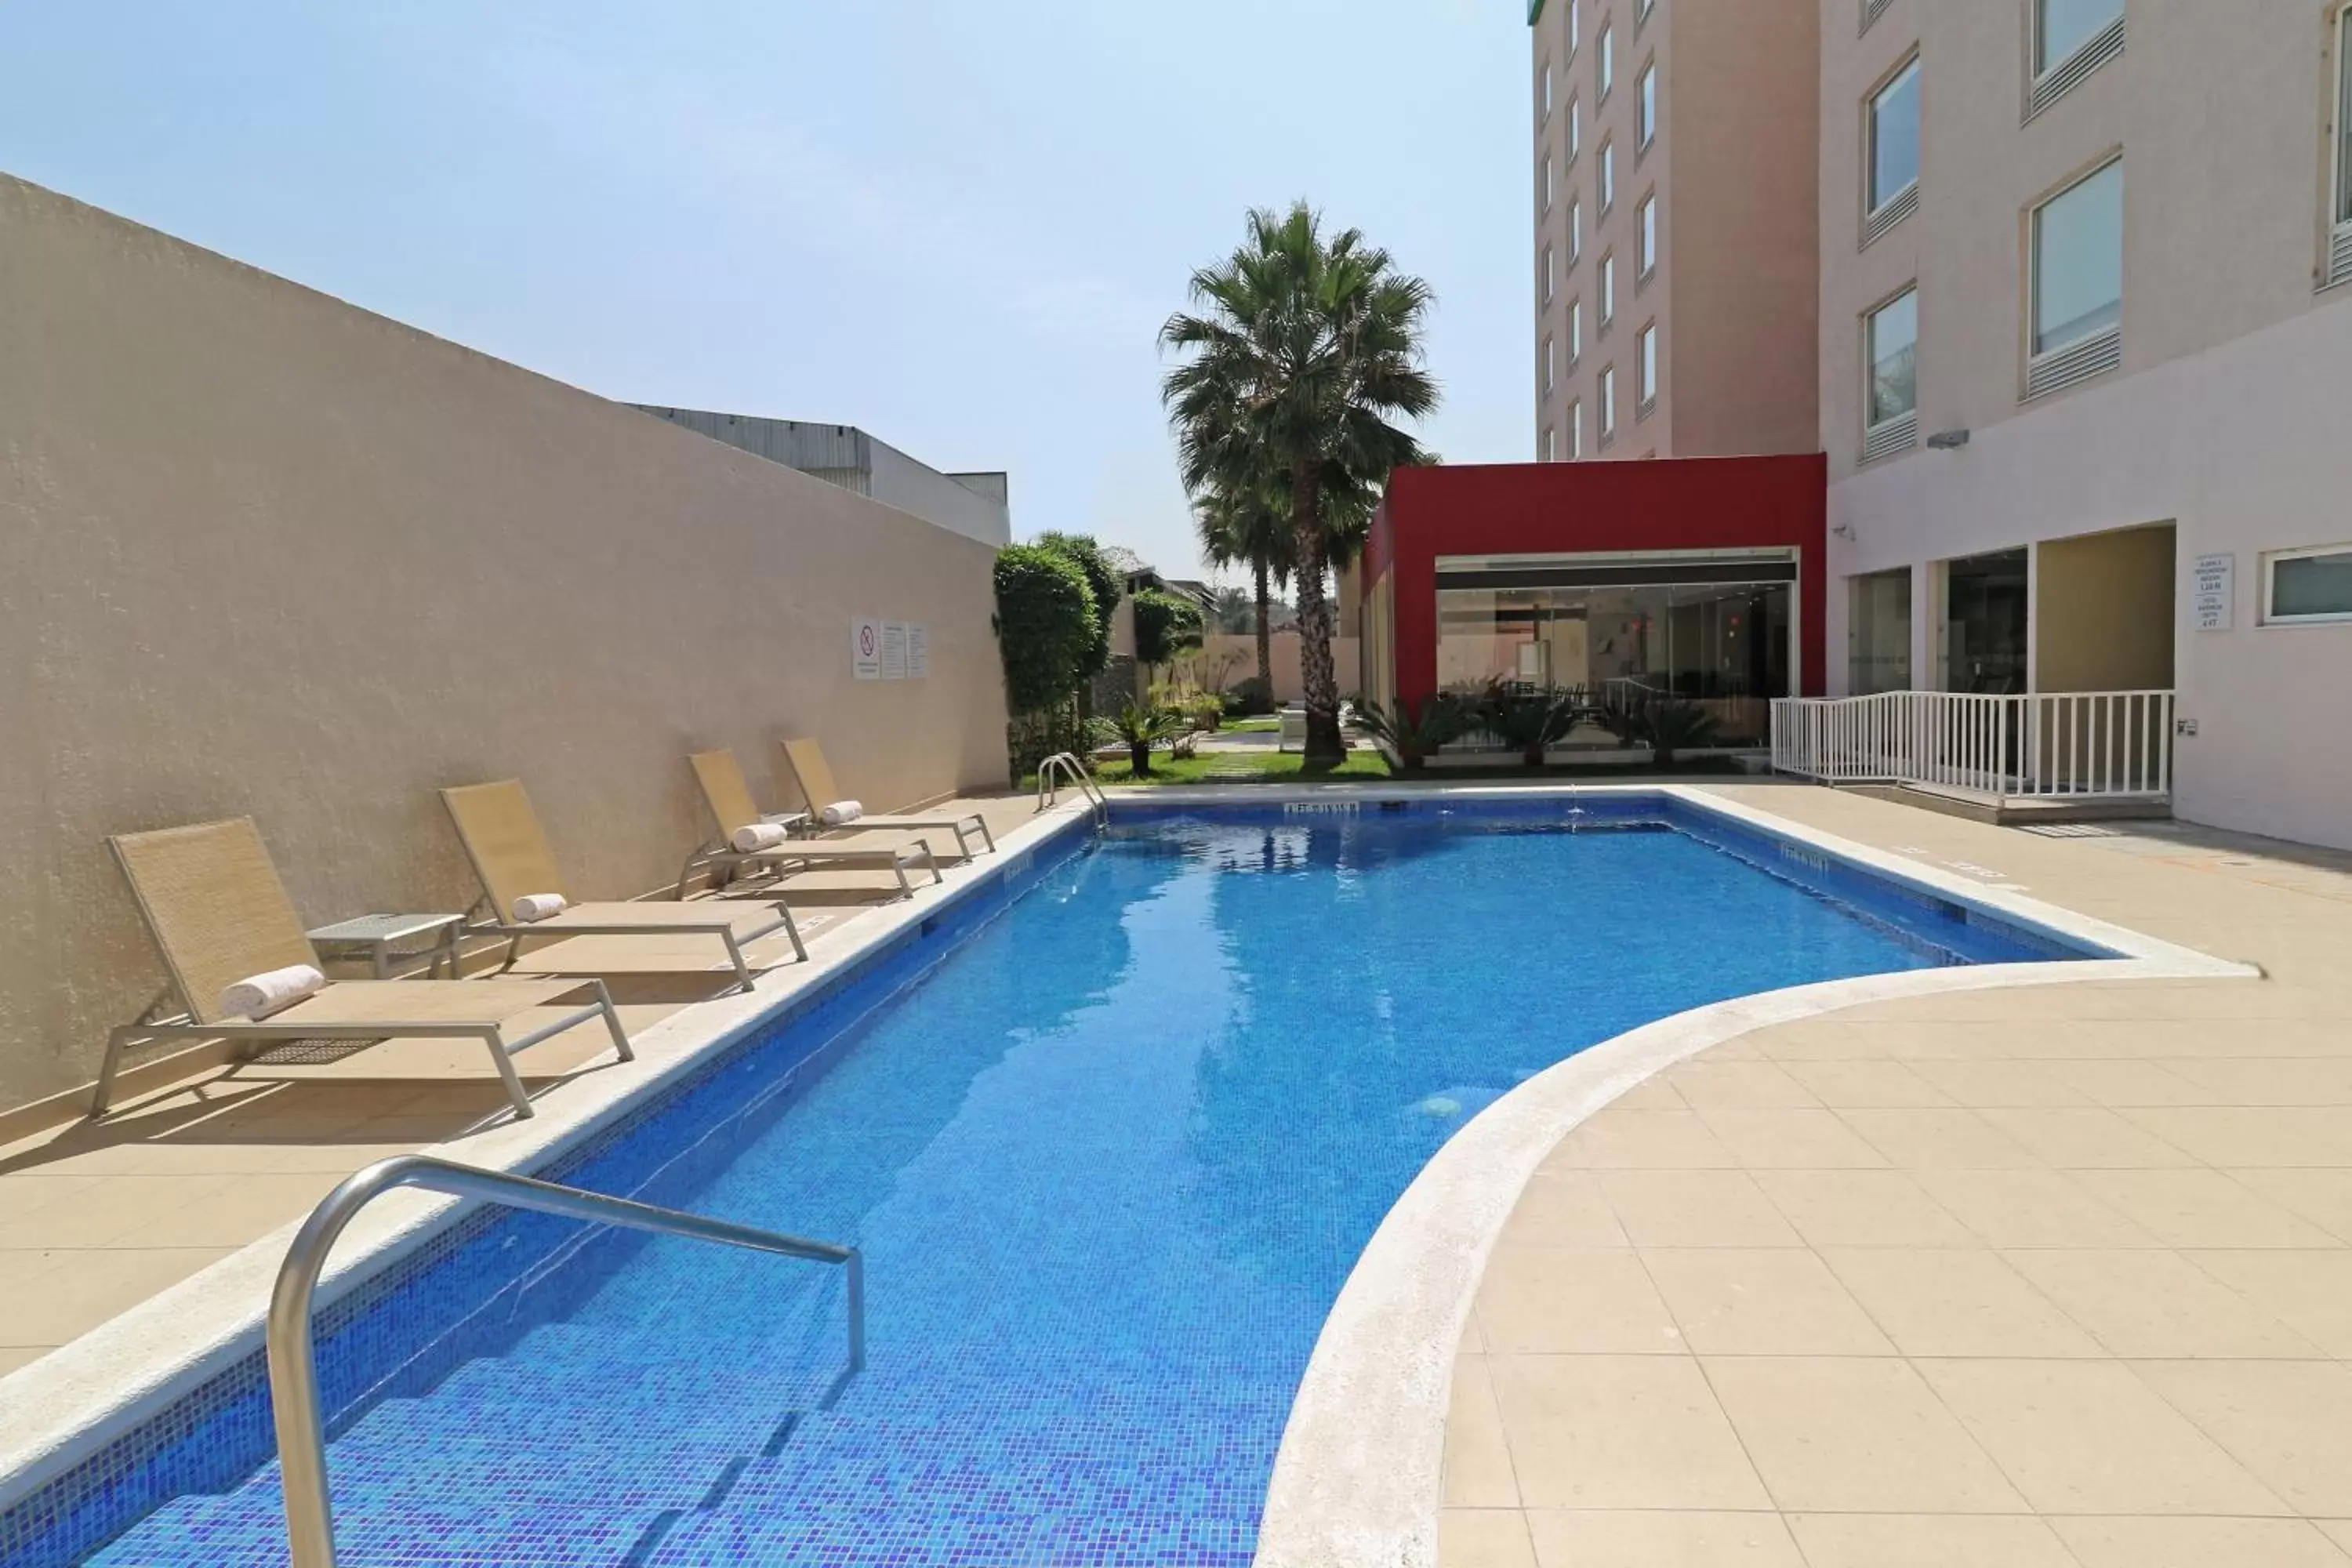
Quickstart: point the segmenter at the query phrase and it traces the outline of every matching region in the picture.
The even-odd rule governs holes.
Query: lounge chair
[[[518,1117],[533,1114],[512,1056],[583,1022],[602,1016],[622,1061],[634,1057],[625,1032],[602,982],[594,979],[342,980],[256,1021],[232,1016],[221,1005],[225,991],[241,981],[296,964],[317,967],[319,960],[251,819],[238,819],[115,837],[107,840],[165,965],[168,987],[136,1022],[111,1030],[89,1112],[105,1114],[125,1044],[130,1038],[218,1039],[262,1045],[304,1039],[368,1042],[389,1038],[475,1037],[485,1045]],[[551,1018],[530,1016],[583,990],[593,997]]]
[[[805,837],[809,818],[806,813],[761,814],[732,750],[720,750],[692,754],[689,759],[708,809],[719,830],[717,840],[698,847],[688,858],[677,883],[678,896],[683,900],[688,881],[699,870],[718,870],[725,876],[748,867],[777,876],[818,866],[886,866],[896,874],[900,899],[913,896],[907,871],[911,865],[929,870],[935,884],[944,880],[929,845],[924,841],[887,846],[827,846]],[[772,847],[746,851],[736,848],[731,841],[740,829],[756,825],[777,826],[794,837]]]
[[[782,746],[788,769],[807,804],[813,831],[827,831],[822,816],[826,806],[847,800],[829,769],[820,743],[813,738],[782,740]],[[992,835],[984,815],[974,812],[959,815],[862,815],[839,826],[844,830],[949,830],[955,834],[960,857],[968,861],[972,858],[965,835],[976,828],[989,852],[996,851]]]
[[[743,991],[753,987],[743,946],[778,931],[785,932],[799,961],[808,957],[791,910],[782,900],[714,902],[572,902],[534,809],[520,780],[445,788],[440,793],[484,891],[488,917],[470,930],[509,938],[509,949],[502,971],[515,964],[527,940],[591,935],[661,936],[701,933],[719,940]],[[565,900],[560,912],[532,921],[518,914],[521,900],[555,895]]]

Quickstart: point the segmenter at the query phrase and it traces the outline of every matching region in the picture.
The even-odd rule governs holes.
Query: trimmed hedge
[[[1137,658],[1139,663],[1155,666],[1167,665],[1182,649],[1202,644],[1204,619],[1201,607],[1192,601],[1157,589],[1147,589],[1133,595]]]
[[[1097,635],[1097,615],[1085,572],[1064,552],[1041,546],[1015,544],[1003,548],[995,558],[994,577],[997,605],[995,623],[1004,670],[1008,707],[1014,715],[1038,712],[1067,701],[1091,671],[1087,666]]]

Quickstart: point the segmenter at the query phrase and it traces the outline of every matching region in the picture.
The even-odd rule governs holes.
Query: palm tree
[[[1205,560],[1215,567],[1247,564],[1254,575],[1256,675],[1269,700],[1273,691],[1271,663],[1272,584],[1289,580],[1295,542],[1289,524],[1274,490],[1265,483],[1228,485],[1221,481],[1211,484],[1195,503],[1195,520]]]
[[[1199,313],[1177,313],[1162,328],[1160,343],[1187,356],[1164,380],[1163,394],[1178,433],[1181,477],[1194,495],[1273,470],[1286,480],[1301,626],[1308,763],[1336,763],[1344,757],[1324,573],[1335,557],[1331,531],[1334,494],[1370,494],[1396,468],[1424,459],[1417,441],[1389,420],[1425,416],[1438,403],[1437,384],[1423,367],[1422,333],[1433,294],[1425,281],[1395,272],[1391,258],[1351,228],[1325,240],[1318,216],[1302,201],[1286,214],[1262,208],[1250,214],[1248,238],[1226,262],[1194,273],[1190,290]]]

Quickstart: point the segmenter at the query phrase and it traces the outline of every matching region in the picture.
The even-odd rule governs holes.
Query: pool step
[[[335,1518],[340,1568],[408,1568],[412,1565],[528,1565],[531,1568],[636,1568],[644,1562],[643,1544],[676,1515],[656,1510],[491,1507],[479,1509],[412,1501],[397,1508],[344,1508]],[[226,1499],[176,1499],[87,1561],[84,1568],[274,1568],[289,1563],[285,1521],[272,1489],[269,1507],[217,1508]],[[192,1512],[190,1503],[215,1504],[211,1512]]]
[[[1028,1568],[1109,1563],[1184,1563],[1189,1568],[1248,1568],[1255,1549],[1255,1508],[1246,1514],[1143,1518],[1018,1515],[961,1510],[914,1517],[881,1510],[831,1508],[774,1515],[763,1510],[725,1509],[677,1521],[645,1561],[645,1568],[713,1568],[789,1563],[890,1563],[895,1568],[948,1568],[951,1565],[1013,1563]]]

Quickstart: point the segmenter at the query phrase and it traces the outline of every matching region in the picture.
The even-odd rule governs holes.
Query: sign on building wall
[[[904,680],[908,672],[908,642],[906,623],[898,621],[884,621],[881,627],[881,679],[887,680]]]
[[[860,616],[852,620],[853,674],[858,680],[928,679],[929,665],[928,629],[926,625]]]
[[[929,672],[928,630],[925,625],[910,622],[907,626],[907,679],[919,680],[927,679]]]
[[[2234,595],[2234,555],[2227,552],[2196,556],[2192,568],[2192,600],[2193,626],[2199,631],[2226,631],[2231,628]]]
[[[882,679],[881,649],[883,623],[876,619],[858,617],[853,619],[853,669],[855,679],[873,680]]]

